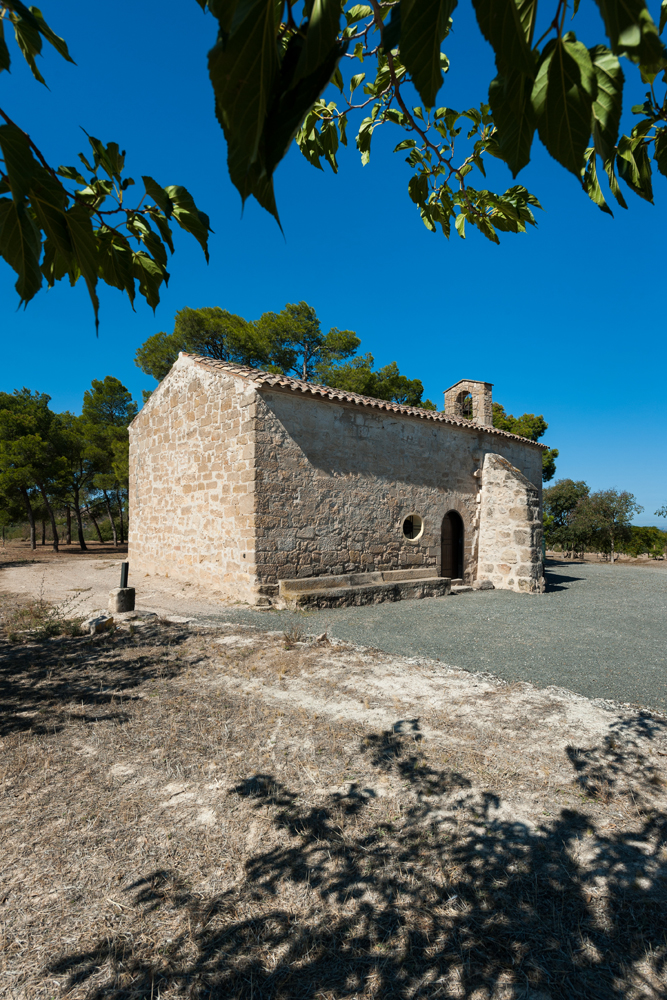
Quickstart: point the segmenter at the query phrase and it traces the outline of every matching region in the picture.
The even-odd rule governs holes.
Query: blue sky
[[[427,395],[441,407],[443,390],[462,377],[493,381],[495,398],[512,413],[541,412],[550,424],[544,442],[560,449],[556,476],[584,479],[595,489],[614,487],[631,490],[646,508],[638,523],[657,523],[652,511],[667,501],[665,434],[667,430],[664,265],[667,181],[655,180],[656,207],[627,192],[629,211],[604,216],[536,141],[532,163],[516,179],[540,198],[539,227],[524,236],[505,236],[498,248],[473,231],[465,241],[427,233],[407,195],[408,166],[390,150],[404,136],[397,131],[375,135],[370,165],[362,168],[354,145],[341,153],[339,175],[313,170],[294,148],[277,172],[276,187],[285,237],[271,218],[251,202],[241,214],[240,200],[227,177],[224,140],[213,114],[213,100],[206,73],[206,54],[216,38],[213,18],[203,15],[195,1],[92,4],[71,0],[65,5],[45,1],[41,10],[54,29],[66,38],[77,67],[48,52],[40,64],[51,90],[34,82],[13,47],[13,69],[0,80],[1,107],[27,130],[51,163],[73,164],[87,142],[80,128],[126,149],[130,175],[151,174],[160,184],[184,183],[212,220],[209,266],[192,238],[179,234],[170,270],[172,277],[155,316],[141,299],[134,312],[119,292],[101,287],[101,326],[97,339],[85,288],[65,285],[39,294],[24,311],[15,309],[14,274],[0,261],[0,290],[3,361],[0,388],[9,391],[23,385],[51,394],[53,408],[78,410],[89,381],[113,373],[140,399],[141,390],[155,384],[134,365],[134,351],[152,333],[170,329],[179,308],[217,305],[250,319],[302,298],[316,308],[324,326],[354,329],[379,365],[395,360],[405,375],[422,378]],[[438,102],[461,109],[483,101],[494,70],[491,51],[478,32],[467,0],[455,13],[455,30],[444,45],[452,64]],[[603,40],[592,0],[585,0],[574,27],[588,44]],[[643,88],[628,65],[625,128],[631,128],[630,105],[642,101]],[[502,190],[513,182],[507,168],[495,163],[486,185]]]

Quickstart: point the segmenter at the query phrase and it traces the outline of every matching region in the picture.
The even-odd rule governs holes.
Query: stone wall
[[[254,428],[257,392],[244,381],[228,376],[210,373],[181,357],[165,380],[161,383],[130,426],[130,512],[129,557],[133,577],[157,574],[183,581],[205,585],[243,600],[254,601],[254,517],[255,455]]]
[[[483,461],[478,560],[478,580],[489,580],[498,588],[538,594],[544,590],[542,551],[541,487],[537,487],[505,458],[497,454],[486,454]]]
[[[472,583],[477,571],[477,539],[481,460],[488,449],[501,449],[531,475],[541,466],[541,451],[531,444],[465,428],[304,396],[299,393],[261,390],[257,413],[256,559],[259,584],[274,584],[280,579],[422,566],[440,568],[442,519],[449,510],[458,510],[464,521],[464,578]],[[422,537],[412,542],[404,537],[402,527],[406,515],[416,513],[425,521]]]

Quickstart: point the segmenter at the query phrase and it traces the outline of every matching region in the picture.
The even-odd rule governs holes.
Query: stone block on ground
[[[101,633],[113,629],[114,625],[114,617],[102,614],[90,618],[82,623],[82,629],[88,629],[90,635]]]
[[[108,610],[111,612],[120,612],[122,613],[134,611],[135,607],[135,588],[115,588],[109,592],[109,599]]]

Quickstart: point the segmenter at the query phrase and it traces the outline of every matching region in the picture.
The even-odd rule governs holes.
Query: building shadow
[[[632,791],[634,819],[601,829],[581,811],[566,809],[536,827],[510,819],[493,789],[475,791],[467,775],[446,768],[432,769],[421,762],[418,720],[401,720],[390,731],[368,734],[361,745],[374,769],[403,781],[409,805],[400,820],[370,826],[361,822],[373,799],[373,789],[354,785],[309,804],[270,773],[251,774],[228,792],[268,818],[282,837],[248,858],[243,879],[228,891],[206,896],[185,881],[176,868],[156,868],[126,888],[124,902],[145,919],[168,900],[170,936],[174,910],[181,911],[183,932],[170,940],[168,960],[141,947],[131,934],[102,933],[95,948],[65,955],[47,967],[64,989],[97,1000],[115,1000],[162,995],[233,1000],[340,1000],[373,996],[383,1000],[448,997],[614,1000],[667,996],[665,921],[667,909],[667,814],[654,807],[656,772],[647,765],[644,742],[666,737],[665,723],[640,712],[594,747],[568,749],[573,775],[586,798],[622,797]],[[294,887],[308,896],[307,904],[295,910]],[[99,968],[112,970],[99,984]]]
[[[544,569],[545,587],[547,593],[568,591],[571,584],[585,580],[585,577],[553,572],[551,567],[545,565]]]

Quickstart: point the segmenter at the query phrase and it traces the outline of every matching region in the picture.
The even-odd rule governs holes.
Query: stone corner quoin
[[[443,413],[402,406],[183,353],[130,426],[130,559],[134,574],[162,575],[197,584],[249,604],[266,604],[277,598],[280,580],[424,568],[425,576],[459,577],[466,583],[488,580],[496,587],[530,593],[543,591],[541,497],[542,447],[537,443],[494,429],[490,424],[491,384],[464,381]],[[474,401],[472,421],[455,410],[463,398],[462,386]]]

